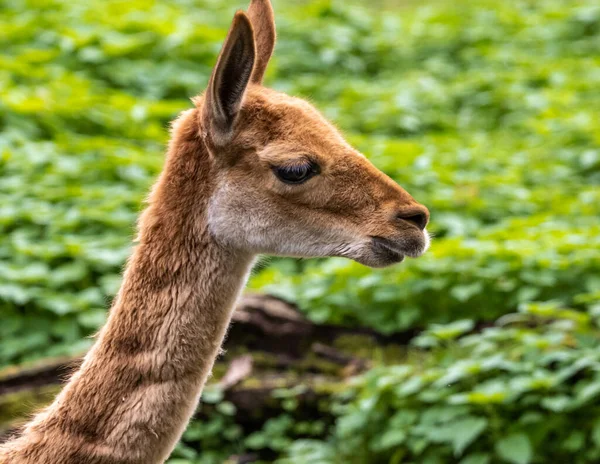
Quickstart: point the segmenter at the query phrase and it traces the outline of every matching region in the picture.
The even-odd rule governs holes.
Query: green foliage
[[[520,313],[504,317],[497,325],[476,333],[448,339],[447,333],[457,331],[455,326],[444,333],[439,326],[423,332],[414,342],[415,348],[428,339],[429,351],[415,350],[402,365],[376,367],[354,383],[351,393],[345,393],[346,400],[332,409],[342,411],[328,440],[310,444],[310,449],[320,449],[324,456],[321,462],[459,463],[463,464],[492,463],[524,464],[553,462],[590,463],[600,460],[600,401],[600,320],[597,306],[587,312],[573,311],[554,304],[524,305]],[[301,462],[307,452],[302,443],[290,449],[288,457],[281,460],[281,464]]]
[[[213,386],[209,386],[202,395],[201,418],[192,422],[185,432],[182,439],[169,460],[169,464],[193,463],[198,464],[221,464],[232,456],[246,454],[265,457],[280,456],[293,445],[301,440],[322,438],[327,430],[325,416],[331,416],[325,409],[322,419],[308,419],[289,405],[291,400],[295,401],[297,395],[301,392],[297,389],[284,390],[283,389],[274,390],[271,407],[282,409],[282,414],[264,420],[261,425],[261,417],[250,418],[250,423],[258,422],[258,429],[250,430],[256,425],[248,425],[248,417],[243,418],[244,425],[237,422],[236,409],[233,404],[223,399],[222,391]]]

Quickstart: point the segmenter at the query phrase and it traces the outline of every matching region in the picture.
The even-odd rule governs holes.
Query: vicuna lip
[[[415,237],[409,237],[404,241],[399,242],[388,239],[384,237],[376,236],[371,236],[373,244],[376,248],[389,250],[388,251],[397,255],[407,256],[413,258],[421,256],[427,247],[421,241]]]
[[[381,250],[393,255],[399,260],[404,259],[405,251],[399,247],[396,243],[386,238],[377,236],[372,237],[372,242],[375,249]]]

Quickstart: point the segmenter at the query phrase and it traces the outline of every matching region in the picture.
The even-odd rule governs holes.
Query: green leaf
[[[541,404],[546,409],[556,412],[561,412],[569,410],[575,403],[573,399],[568,396],[564,395],[559,395],[555,396],[547,397],[542,399]]]
[[[455,456],[459,456],[486,428],[488,423],[487,419],[478,417],[467,417],[439,426],[429,426],[428,431],[428,435],[429,439],[435,442],[447,442],[452,445]]]
[[[567,438],[563,441],[562,445],[565,450],[575,453],[580,451],[583,447],[585,443],[585,434],[581,431],[574,430],[570,433]]]
[[[600,447],[600,418],[595,421],[595,422],[593,426],[591,434],[591,438],[594,444],[598,447]]]
[[[498,441],[495,446],[496,453],[504,460],[513,464],[530,464],[533,454],[533,452],[529,438],[524,433],[515,433],[504,438]]]
[[[476,453],[468,456],[461,460],[459,464],[488,464],[491,460],[491,459],[490,455],[483,453]]]
[[[228,416],[233,416],[236,412],[236,408],[234,404],[228,401],[222,401],[218,403],[217,404],[216,409],[221,413]]]
[[[396,447],[401,444],[406,440],[407,436],[406,431],[402,430],[396,430],[393,429],[385,431],[382,435],[375,437],[372,443],[371,448],[375,451],[382,451]]]

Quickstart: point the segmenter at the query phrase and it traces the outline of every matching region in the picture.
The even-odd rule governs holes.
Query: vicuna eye
[[[275,166],[272,168],[276,176],[283,182],[289,184],[300,184],[305,182],[319,173],[319,167],[317,164],[310,162],[287,166]]]

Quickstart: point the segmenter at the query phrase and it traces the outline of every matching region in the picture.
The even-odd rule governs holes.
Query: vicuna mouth
[[[426,246],[424,238],[410,237],[400,241],[395,241],[379,236],[372,236],[372,245],[374,250],[379,253],[387,253],[391,256],[401,257],[402,259],[406,256],[413,258],[421,256],[425,250]]]
[[[372,246],[374,253],[382,258],[386,261],[390,263],[398,263],[404,260],[405,255],[394,243],[389,240],[382,237],[372,237]]]

